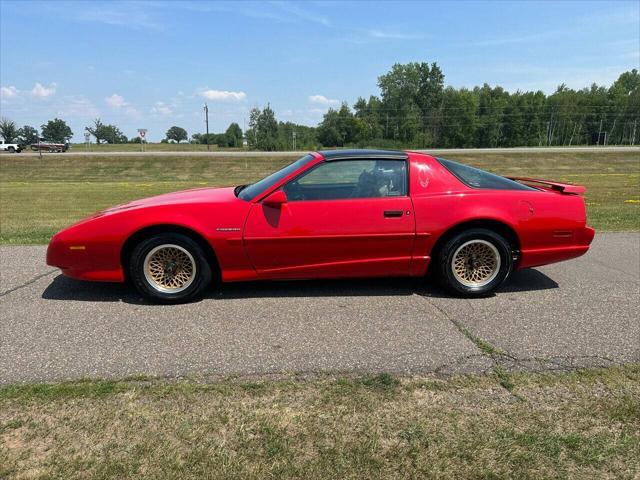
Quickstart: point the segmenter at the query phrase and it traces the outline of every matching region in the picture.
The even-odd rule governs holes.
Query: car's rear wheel
[[[166,233],[153,236],[142,241],[135,246],[131,254],[129,264],[129,275],[134,285],[141,294],[148,298],[165,303],[180,303],[189,301],[199,297],[210,284],[212,279],[211,269],[202,249],[195,241],[185,235],[174,233]]]
[[[15,148],[13,147],[8,147],[9,154],[10,153],[15,153]]]
[[[444,286],[450,291],[456,294],[467,297],[476,297],[488,295],[501,285],[511,272],[513,267],[513,260],[510,244],[500,235],[492,230],[477,228],[461,232],[454,236],[445,243],[439,254],[438,263],[440,278]]]

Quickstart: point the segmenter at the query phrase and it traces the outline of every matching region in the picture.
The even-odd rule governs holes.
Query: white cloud
[[[163,102],[159,101],[154,104],[151,110],[152,113],[163,115],[168,115],[172,113],[172,111],[170,107]]]
[[[123,96],[114,93],[110,96],[105,98],[106,103],[110,106],[116,108],[121,108],[126,106],[129,104],[124,100]]]
[[[141,113],[135,108],[125,101],[124,97],[115,93],[110,96],[105,98],[105,102],[111,107],[116,110],[124,112],[125,115],[132,117],[139,118]]]
[[[52,96],[56,93],[56,84],[52,83],[48,88],[44,86],[38,82],[36,82],[31,92],[32,95],[40,98],[44,98]]]
[[[238,102],[246,100],[246,94],[241,91],[236,92],[232,91],[225,91],[219,90],[208,89],[200,91],[200,95],[205,98],[212,101],[217,101]]]
[[[334,99],[330,99],[322,95],[316,94],[317,95],[312,95],[308,97],[309,102],[314,104],[325,105],[329,106],[330,105],[338,105],[339,101]]]
[[[17,97],[19,93],[19,90],[14,86],[4,86],[0,87],[0,98],[4,99],[6,98],[10,98]]]
[[[83,96],[73,96],[71,97],[66,97],[63,106],[59,111],[58,114],[62,116],[92,118],[98,117],[100,114],[99,110],[94,106],[92,102]]]

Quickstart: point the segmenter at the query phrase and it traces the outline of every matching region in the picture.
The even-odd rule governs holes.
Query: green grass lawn
[[[0,243],[13,244],[46,243],[56,231],[91,213],[108,206],[143,197],[191,187],[203,186],[235,185],[254,181],[290,162],[293,157],[276,155],[268,157],[194,157],[58,156],[30,157],[15,155],[0,155]],[[599,230],[640,230],[640,155],[636,152],[612,152],[520,153],[491,153],[455,154],[452,158],[505,175],[531,176],[586,185],[589,223]]]
[[[88,381],[48,385],[29,385],[0,388],[0,478],[183,478],[299,478],[310,479],[343,478],[430,478],[525,479],[552,478],[635,479],[640,473],[640,365],[557,374],[510,374],[510,390],[506,390],[497,376],[415,377],[401,380],[385,374],[361,378],[329,378],[250,382],[235,380],[206,383],[187,381],[170,382],[141,378],[125,381]]]

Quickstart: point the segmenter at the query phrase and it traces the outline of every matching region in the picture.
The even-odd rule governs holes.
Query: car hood
[[[206,188],[198,188],[169,193],[136,200],[105,209],[95,215],[101,215],[118,212],[124,210],[169,205],[207,203],[225,203],[236,199],[234,192],[234,187],[230,187],[214,188],[208,187]]]

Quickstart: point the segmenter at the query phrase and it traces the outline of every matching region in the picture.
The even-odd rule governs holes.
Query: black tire
[[[500,235],[492,230],[480,228],[475,228],[460,232],[445,242],[437,258],[437,269],[441,283],[447,290],[456,295],[470,298],[486,296],[490,294],[504,282],[513,269],[512,249],[509,243]],[[465,248],[470,249],[480,249],[479,260],[473,255],[465,255]],[[458,273],[454,272],[454,255],[459,266],[463,271]],[[473,272],[483,272],[476,274],[482,279],[466,278],[477,275]],[[459,265],[466,265],[471,268],[466,269]],[[482,258],[489,259],[483,263]],[[474,269],[472,265],[477,265]]]
[[[133,248],[128,265],[128,276],[135,287],[143,296],[159,303],[183,303],[197,299],[212,282],[212,271],[203,250],[197,242],[184,235],[176,233],[163,233],[144,239]],[[189,276],[190,280],[183,282],[185,285],[172,289],[163,287],[159,282],[153,282],[153,275],[147,267],[146,262],[153,259],[154,252],[166,251],[186,253],[181,259],[188,260],[195,270],[191,276],[183,274]],[[171,279],[171,274],[166,277]]]
[[[11,153],[15,153],[15,148],[13,147],[8,147],[8,152]]]

